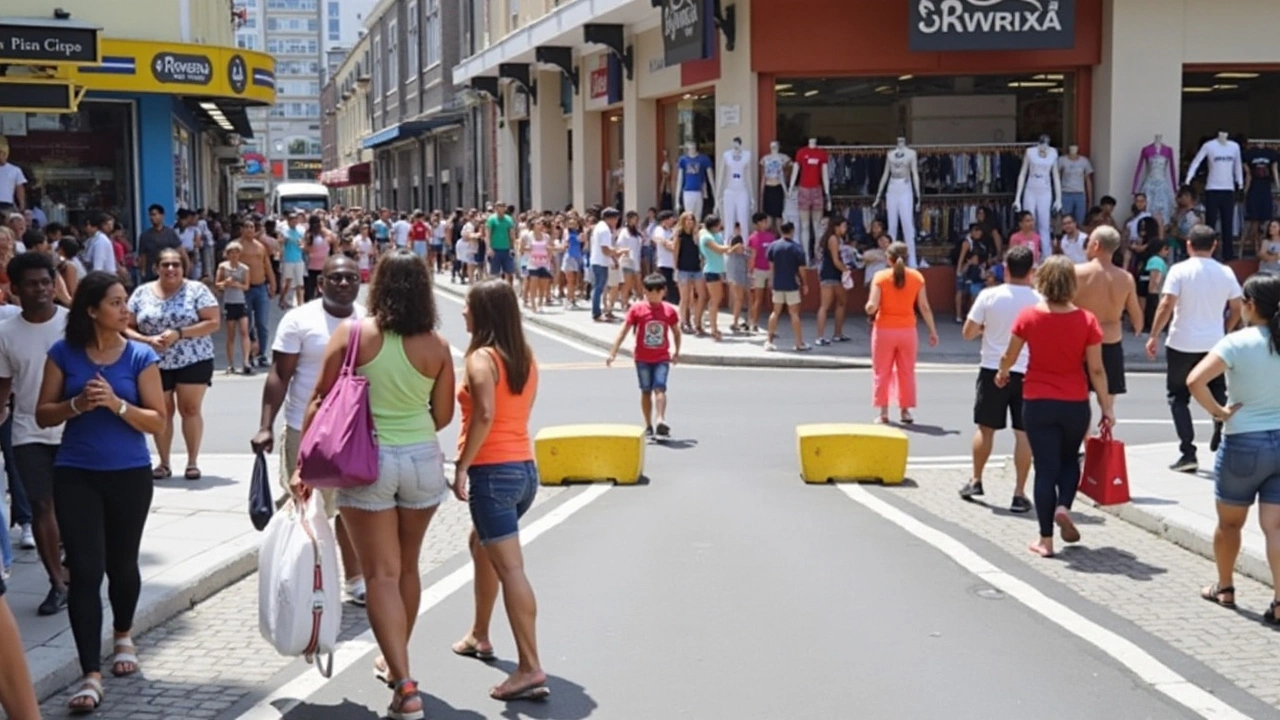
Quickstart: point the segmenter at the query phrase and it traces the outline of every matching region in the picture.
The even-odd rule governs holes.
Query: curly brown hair
[[[381,331],[407,337],[434,331],[440,326],[431,275],[423,259],[407,249],[397,249],[386,254],[379,259],[375,267],[368,295],[367,309]]]

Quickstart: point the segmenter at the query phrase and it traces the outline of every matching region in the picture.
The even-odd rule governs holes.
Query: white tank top
[[[736,160],[734,151],[729,151],[724,154],[724,162],[728,180],[725,190],[743,191],[747,190],[746,180],[747,176],[747,169],[751,161],[751,155],[749,151],[744,150],[738,153]]]
[[[887,159],[890,179],[895,180],[908,180],[911,176],[911,161],[915,160],[912,154],[904,150],[892,150],[889,154]]]
[[[1048,148],[1046,155],[1042,156],[1038,147],[1028,150],[1025,161],[1028,166],[1027,180],[1025,185],[1026,189],[1052,189],[1052,173],[1057,163],[1058,157],[1057,151],[1052,148]]]

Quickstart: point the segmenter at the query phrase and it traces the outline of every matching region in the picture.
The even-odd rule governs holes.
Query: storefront
[[[227,163],[219,163],[206,139],[212,133],[225,145],[235,136],[253,137],[244,109],[249,105],[269,105],[275,100],[274,59],[267,55],[235,49],[171,43],[101,39],[101,62],[63,67],[50,82],[65,82],[84,90],[83,98],[71,112],[39,113],[0,112],[0,131],[11,145],[11,161],[25,169],[31,203],[40,205],[51,222],[82,224],[90,211],[107,210],[133,235],[144,225],[144,207],[157,202],[172,214],[175,208],[193,209],[218,202],[218,188],[227,186]]]
[[[623,69],[616,55],[606,51],[598,53],[584,60],[586,83],[584,88],[586,109],[598,118],[601,141],[600,185],[601,191],[598,198],[591,198],[590,202],[608,206],[623,207],[625,192],[625,169],[626,161],[625,142],[626,128],[622,103]]]

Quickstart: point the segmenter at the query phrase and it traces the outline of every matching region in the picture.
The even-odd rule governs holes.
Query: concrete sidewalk
[[[788,317],[780,319],[775,353],[764,350],[765,333],[739,335],[729,331],[732,315],[722,310],[719,323],[724,339],[718,343],[710,337],[685,336],[681,356],[682,363],[696,365],[819,369],[870,368],[871,329],[864,315],[851,315],[845,322],[844,333],[852,340],[800,353],[795,350]],[[546,308],[540,313],[524,310],[525,320],[529,323],[601,350],[611,349],[621,323],[597,323],[592,320],[588,303],[580,303],[579,309],[568,310],[558,305]],[[928,347],[925,327],[920,323],[919,366],[976,366],[980,343],[964,341],[960,326],[944,313],[936,317],[940,342],[936,348]],[[1147,360],[1144,349],[1145,337],[1140,339],[1127,335],[1124,339],[1127,369],[1136,372],[1163,372],[1165,368],[1163,347],[1154,362]],[[436,275],[436,288],[461,298],[470,286],[454,284],[442,275]],[[816,317],[807,313],[802,319],[804,340],[812,346],[816,337]],[[621,355],[630,356],[634,343],[623,344]],[[833,321],[828,319],[827,337],[834,333]],[[760,319],[762,329],[766,327],[768,316],[766,312]]]
[[[253,461],[252,455],[204,455],[201,460],[204,476],[199,482],[176,478],[156,483],[152,508],[141,546],[142,591],[133,631],[136,638],[256,570],[259,535],[248,518],[248,487]],[[19,625],[37,696],[43,698],[61,690],[81,675],[66,612],[40,618],[35,611],[49,589],[46,576],[35,550],[19,550],[14,532],[15,561],[6,596]],[[104,581],[104,653],[111,653],[111,615]],[[269,462],[273,475],[273,486],[277,462]]]
[[[1167,469],[1168,464],[1177,459],[1177,443],[1127,448],[1126,456],[1131,498],[1131,503],[1107,507],[1098,506],[1082,494],[1079,500],[1131,523],[1201,556],[1213,560],[1213,538],[1217,523],[1215,507],[1213,464],[1215,455],[1208,451],[1207,442],[1200,445],[1198,454],[1201,464],[1199,474],[1177,473]],[[1257,523],[1256,505],[1244,529],[1242,550],[1236,565],[1237,572],[1269,586],[1273,584],[1271,571],[1267,563],[1265,539]],[[1215,578],[1207,577],[1204,584],[1212,583]]]

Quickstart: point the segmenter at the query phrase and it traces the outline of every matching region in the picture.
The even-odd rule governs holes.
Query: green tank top
[[[373,360],[357,369],[357,374],[369,379],[369,398],[379,445],[395,447],[413,445],[436,440],[436,434],[429,406],[435,380],[423,375],[414,367],[406,356],[402,336],[384,332],[382,348]]]

